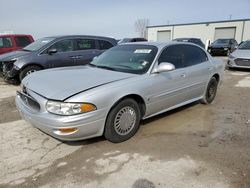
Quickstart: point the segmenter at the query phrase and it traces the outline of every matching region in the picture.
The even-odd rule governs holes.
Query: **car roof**
[[[0,37],[11,36],[32,36],[29,34],[0,34]]]
[[[196,38],[190,37],[191,38],[185,37],[187,38],[176,38],[173,40],[185,40],[196,39],[200,40],[200,38]]]
[[[116,40],[114,38],[101,36],[87,35],[57,35],[53,36],[43,37],[46,38],[52,37],[55,38],[72,38],[83,37],[96,38],[105,39],[109,39]]]
[[[119,45],[150,45],[155,46],[159,48],[165,48],[163,47],[167,46],[175,44],[185,44],[192,45],[200,47],[201,46],[188,42],[180,42],[176,41],[162,42],[154,42],[151,41],[147,42],[139,42],[133,43],[135,42],[123,43]]]

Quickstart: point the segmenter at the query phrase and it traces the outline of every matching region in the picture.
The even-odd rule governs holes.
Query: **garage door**
[[[164,42],[172,40],[171,39],[171,31],[170,30],[166,30],[164,31],[158,31],[157,34],[157,41]]]
[[[235,38],[236,27],[229,27],[227,28],[216,28],[215,31],[215,40],[221,38]]]

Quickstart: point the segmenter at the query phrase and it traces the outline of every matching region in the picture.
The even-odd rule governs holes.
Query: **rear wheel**
[[[114,143],[117,143],[125,141],[134,136],[138,129],[139,129],[139,125],[141,116],[140,110],[138,104],[135,100],[129,98],[123,100],[117,104],[114,108],[112,108],[107,118],[106,124],[105,127],[104,135],[106,139]]]
[[[209,104],[212,103],[216,95],[217,91],[218,82],[215,77],[212,77],[208,84],[204,98],[201,101],[201,103],[205,104]]]
[[[40,67],[36,65],[32,65],[30,66],[29,66],[25,68],[20,72],[19,77],[20,81],[22,81],[24,77],[34,72],[41,70],[41,67]]]

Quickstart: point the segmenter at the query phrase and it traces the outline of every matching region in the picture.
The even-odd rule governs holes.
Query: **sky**
[[[150,25],[159,25],[200,22],[224,20],[233,19],[239,19],[250,18],[250,0],[88,0],[0,0],[0,33],[6,31],[11,31],[17,34],[31,34],[37,39],[42,37],[55,35],[76,34],[99,35],[113,37],[119,39],[127,37],[135,37],[139,35],[135,31],[135,21],[142,18],[146,18],[150,20]]]

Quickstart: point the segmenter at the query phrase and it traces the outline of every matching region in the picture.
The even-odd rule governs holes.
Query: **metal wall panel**
[[[215,28],[215,33],[214,40],[224,38],[231,38],[235,39],[236,27],[227,27],[223,28]]]
[[[169,30],[165,30],[163,31],[158,31],[157,34],[157,41],[164,42],[172,40],[171,39],[171,31]]]

